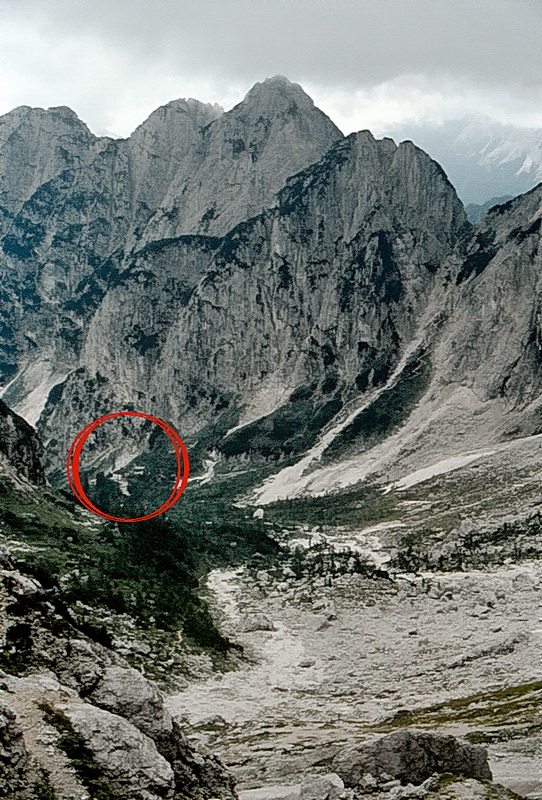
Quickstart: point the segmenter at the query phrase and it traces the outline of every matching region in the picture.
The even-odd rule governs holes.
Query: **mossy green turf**
[[[296,524],[345,526],[354,528],[360,525],[368,525],[394,518],[398,499],[392,494],[385,495],[378,486],[365,486],[343,491],[321,497],[302,497],[277,501],[265,507],[266,518],[279,524],[292,525]]]
[[[509,728],[522,725],[530,726],[538,721],[542,704],[542,681],[528,683],[499,689],[447,701],[431,706],[410,711],[406,709],[396,712],[393,718],[384,721],[372,729],[388,733],[396,728],[415,727],[435,727],[460,723],[468,725],[473,728],[478,725],[494,728]]]

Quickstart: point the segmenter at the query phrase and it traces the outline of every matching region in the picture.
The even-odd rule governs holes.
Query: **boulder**
[[[63,662],[59,657],[55,662],[56,672],[62,682],[74,688],[83,694],[87,694],[97,683],[104,673],[107,663],[100,653],[95,645],[84,639],[71,638],[66,643],[66,656]]]
[[[117,666],[110,666],[105,671],[95,687],[88,695],[88,699],[98,706],[127,719],[141,731],[155,740],[159,740],[171,733],[172,729],[172,720],[170,714],[164,707],[163,697],[157,688],[136,669]]]
[[[276,629],[272,621],[270,621],[264,614],[258,614],[245,617],[241,627],[242,632],[267,631],[275,631]]]
[[[215,714],[204,718],[193,723],[191,727],[196,729],[203,728],[225,728],[228,724],[222,716],[218,714]]]
[[[274,786],[269,786],[257,789],[244,790],[239,792],[239,800],[298,800],[300,788],[299,785],[276,785]]]
[[[199,791],[202,797],[235,798],[234,778],[219,759],[211,754],[203,744],[187,739],[177,721],[174,722],[164,706],[163,697],[157,688],[133,668],[108,667],[95,688],[88,696],[89,701],[114,714],[120,715],[153,740],[158,751],[172,767],[177,789]]]
[[[32,597],[43,594],[43,588],[39,582],[28,576],[23,574],[17,570],[0,570],[0,578],[5,584],[10,594],[18,599]]]
[[[303,781],[298,798],[298,800],[338,800],[345,787],[342,779],[335,773],[331,773],[323,776],[313,777],[308,777]]]
[[[435,773],[448,772],[470,778],[481,780],[491,780],[492,776],[487,759],[487,750],[481,746],[464,743],[450,735],[429,733],[424,731],[406,729],[398,731],[374,741],[348,749],[338,754],[331,765],[348,787],[359,787],[364,777],[371,774],[378,782],[392,778],[398,779],[404,784],[408,783],[418,785]]]
[[[109,712],[86,703],[59,704],[57,708],[65,717],[84,748],[86,753],[102,774],[109,787],[122,795],[137,800],[162,800],[173,797],[175,788],[175,779],[172,767],[158,751],[154,742],[137,728],[125,719]]]

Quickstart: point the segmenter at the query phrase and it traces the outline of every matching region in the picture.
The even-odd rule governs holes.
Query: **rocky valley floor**
[[[194,731],[218,753],[233,770],[243,791],[266,786],[295,784],[303,772],[327,773],[334,755],[348,745],[403,726],[443,730],[488,745],[494,780],[524,795],[542,796],[541,746],[542,566],[539,562],[526,562],[485,571],[404,576],[393,580],[369,580],[358,575],[342,576],[326,587],[323,579],[313,581],[292,579],[273,584],[261,570],[256,576],[245,569],[213,571],[207,586],[224,631],[243,644],[251,659],[241,670],[214,677],[168,698],[171,711],[183,715]]]

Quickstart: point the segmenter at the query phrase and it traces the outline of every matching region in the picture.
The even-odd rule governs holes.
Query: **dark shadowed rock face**
[[[6,704],[0,702],[0,797],[11,798],[19,797],[21,792],[27,787],[26,777],[28,772],[30,759],[24,742],[23,733],[14,713]]]
[[[16,414],[0,400],[0,459],[6,459],[22,476],[39,485],[45,485],[45,476],[42,463],[43,446],[32,427],[23,419]]]
[[[463,743],[451,735],[436,734],[413,730],[400,730],[371,743],[349,749],[338,755],[333,764],[334,769],[348,786],[355,787],[360,785],[364,776],[371,775],[377,780],[387,779],[398,779],[403,783],[418,785],[435,773],[448,773],[481,780],[491,780],[492,776],[487,759],[487,751],[482,746]]]

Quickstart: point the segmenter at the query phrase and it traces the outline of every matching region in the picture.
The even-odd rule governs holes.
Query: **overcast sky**
[[[345,133],[365,128],[384,133],[392,124],[415,120],[439,121],[472,113],[487,114],[503,122],[542,127],[542,71],[539,64],[542,35],[542,0],[0,0],[0,114],[20,105],[42,106],[69,105],[95,131],[127,135],[156,107],[177,97],[192,97],[231,108],[255,82],[280,72],[300,84]]]

